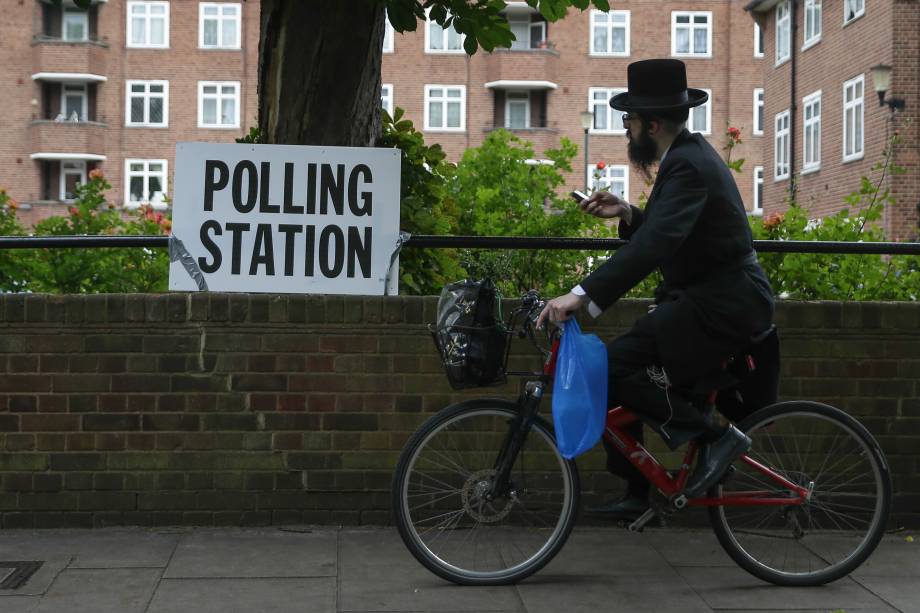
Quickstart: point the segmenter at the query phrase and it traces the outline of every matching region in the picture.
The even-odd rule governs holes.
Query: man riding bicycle
[[[728,359],[740,353],[771,329],[774,306],[771,288],[756,256],[743,202],[730,171],[715,149],[700,134],[691,134],[685,127],[690,108],[704,104],[709,96],[702,90],[687,88],[685,66],[680,60],[652,59],[628,65],[628,91],[613,97],[609,105],[623,112],[630,162],[650,179],[649,167],[658,162],[658,173],[644,211],[607,192],[597,192],[580,204],[587,213],[603,218],[618,218],[620,236],[630,241],[568,293],[548,302],[536,325],[563,321],[584,304],[595,318],[657,268],[664,279],[655,292],[655,305],[625,334],[608,343],[610,406],[625,405],[661,434],[672,449],[693,437],[706,444],[684,492],[690,497],[704,493],[720,479],[732,462],[750,448],[750,439],[733,426],[718,426],[693,403],[713,389],[713,376]],[[617,517],[636,517],[648,508],[649,482],[607,441],[608,469],[628,480],[627,494],[620,500],[593,510]],[[631,434],[641,442],[642,423],[636,422]]]

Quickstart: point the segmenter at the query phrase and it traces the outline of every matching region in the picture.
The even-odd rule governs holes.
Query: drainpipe
[[[797,180],[794,162],[796,149],[797,89],[796,85],[797,75],[797,33],[798,29],[797,20],[797,0],[790,0],[790,51],[791,55],[790,66],[791,73],[790,84],[790,113],[789,158],[790,192],[791,201],[796,201],[797,187]]]

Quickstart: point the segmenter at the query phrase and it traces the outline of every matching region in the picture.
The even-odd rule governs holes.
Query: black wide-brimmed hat
[[[615,109],[623,111],[664,111],[695,107],[705,103],[708,99],[708,94],[702,90],[687,87],[686,70],[685,65],[682,61],[674,59],[652,59],[631,63],[628,67],[628,91],[614,96],[608,104]]]

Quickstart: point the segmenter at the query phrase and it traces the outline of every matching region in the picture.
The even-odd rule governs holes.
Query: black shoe
[[[602,516],[612,519],[627,519],[632,520],[637,518],[650,508],[647,497],[641,497],[631,493],[627,493],[620,499],[597,506],[589,506],[585,507],[585,512],[591,514]]]
[[[702,454],[693,473],[689,479],[684,492],[686,496],[690,498],[702,495],[715,485],[728,469],[732,462],[749,450],[751,446],[751,439],[731,424],[724,434],[714,442],[709,445],[708,453]]]

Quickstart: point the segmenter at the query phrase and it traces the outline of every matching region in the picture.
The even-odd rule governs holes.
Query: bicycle
[[[472,399],[451,405],[428,419],[407,441],[394,474],[392,496],[396,525],[405,544],[419,562],[439,577],[461,585],[503,585],[517,582],[540,570],[560,551],[575,524],[581,488],[576,463],[559,455],[551,426],[538,414],[540,401],[553,376],[560,335],[558,329],[548,333],[549,350],[538,343],[533,322],[544,303],[534,290],[524,295],[519,306],[510,313],[504,330],[510,337],[527,337],[545,358],[541,372],[506,372],[526,379],[516,402],[491,398]],[[761,580],[784,586],[818,586],[846,576],[867,559],[882,538],[891,504],[891,482],[887,462],[874,437],[857,421],[837,408],[811,401],[787,401],[762,408],[736,425],[753,440],[753,446],[705,496],[689,499],[682,493],[699,447],[691,440],[679,469],[668,470],[622,429],[639,418],[621,406],[609,408],[604,434],[657,489],[658,503],[628,527],[639,532],[657,514],[672,514],[688,507],[707,506],[710,523],[722,547],[739,566]],[[705,409],[713,411],[717,390],[708,396]]]

